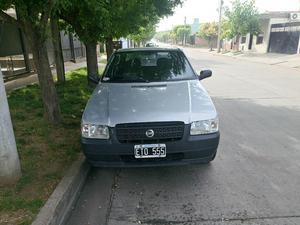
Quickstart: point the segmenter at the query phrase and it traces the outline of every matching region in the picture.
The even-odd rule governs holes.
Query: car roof
[[[167,48],[151,47],[144,47],[142,48],[126,48],[117,50],[116,53],[123,52],[137,52],[144,51],[142,52],[147,51],[182,51],[178,48]]]

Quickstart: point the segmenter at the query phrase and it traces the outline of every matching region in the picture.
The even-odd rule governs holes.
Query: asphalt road
[[[284,68],[246,61],[223,56],[217,56],[195,49],[185,49],[186,53],[197,72],[205,68],[213,69],[213,77],[203,81],[203,83],[212,97],[219,113],[220,123],[221,139],[217,157],[211,165],[198,165],[178,167],[126,169],[93,169],[87,181],[79,200],[67,225],[131,225],[136,224],[159,225],[195,225],[235,225],[239,224],[248,225],[300,225],[300,70]]]

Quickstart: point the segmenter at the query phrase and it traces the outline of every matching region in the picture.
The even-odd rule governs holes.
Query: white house
[[[270,12],[264,13],[260,15],[261,33],[257,36],[249,34],[245,36],[240,38],[240,45],[239,50],[243,51],[247,51],[263,53],[268,53],[266,52],[274,53],[295,54],[300,53],[300,11],[296,12]],[[229,46],[233,49],[233,45],[227,45],[227,50]]]

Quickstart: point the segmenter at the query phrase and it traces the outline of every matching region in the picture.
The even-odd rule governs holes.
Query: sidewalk
[[[300,54],[296,54],[292,55],[286,54],[266,53],[242,53],[238,54],[230,52],[229,53],[225,53],[221,55],[237,58],[240,58],[254,62],[265,63],[263,64],[274,65],[278,65],[291,68],[295,68],[300,69]]]
[[[38,83],[38,79],[37,74],[32,74],[32,75],[21,77],[11,81],[5,82],[5,86],[6,92],[10,92],[11,91],[31,84]],[[83,59],[79,59],[78,62],[74,63],[69,61],[67,62],[65,62],[65,72],[71,71],[84,67],[86,67],[86,58],[81,58]],[[101,57],[98,58],[98,63],[99,68],[105,66],[105,64],[101,63],[99,63],[99,61],[103,59],[102,55]],[[55,75],[56,75],[56,71],[54,67],[52,70],[52,74]]]
[[[187,46],[172,45],[163,43],[158,44],[162,47],[173,47],[182,48],[180,49],[188,48],[197,49],[197,51],[202,52],[209,53],[215,55],[219,55],[242,59],[250,61],[255,62],[271,65],[277,65],[285,67],[300,69],[300,54],[292,54],[294,55],[287,54],[265,53],[241,52],[236,53],[232,52],[222,53],[217,53],[216,49],[213,50],[215,51],[209,51],[209,49],[203,48],[199,48],[195,47]]]

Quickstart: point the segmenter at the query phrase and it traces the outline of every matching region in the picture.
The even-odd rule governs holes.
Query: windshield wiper
[[[140,82],[145,83],[150,83],[150,81],[146,79],[142,78],[136,78],[138,79],[134,79],[118,80],[119,79],[115,80],[111,80],[108,82],[114,82],[119,83],[117,82],[122,83],[133,83],[137,82],[136,83]]]
[[[136,82],[144,82],[149,83],[150,81],[146,79],[139,77],[140,78],[136,79]]]

